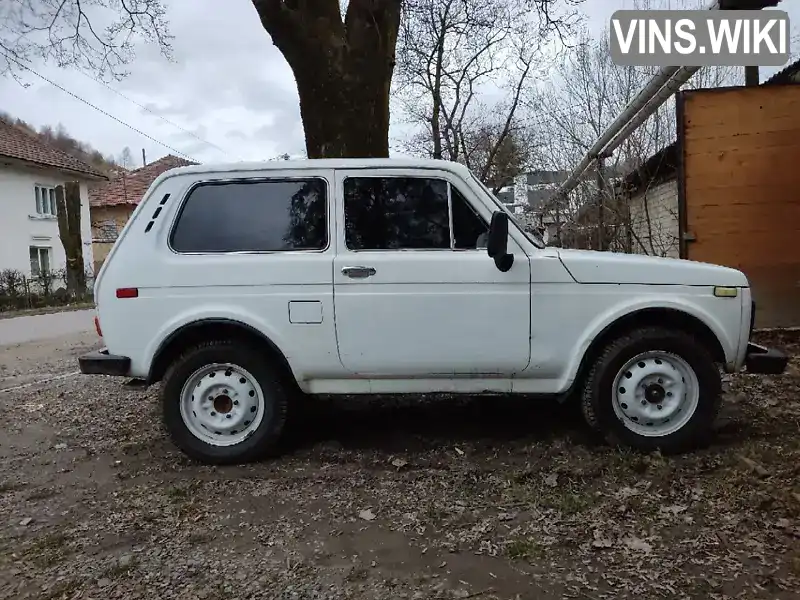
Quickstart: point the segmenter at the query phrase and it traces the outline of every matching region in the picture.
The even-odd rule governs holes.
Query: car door
[[[379,377],[462,376],[509,376],[526,368],[530,358],[530,262],[523,250],[509,238],[509,251],[516,256],[511,270],[501,273],[485,249],[491,212],[482,203],[470,202],[474,192],[461,179],[446,171],[430,170],[368,169],[336,172],[337,254],[334,260],[334,305],[338,351],[342,365],[351,373]]]

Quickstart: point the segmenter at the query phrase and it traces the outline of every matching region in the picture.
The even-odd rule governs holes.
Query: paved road
[[[41,315],[19,317],[7,319],[0,319],[0,346],[57,338],[68,335],[94,330],[93,318],[95,310],[68,311]]]

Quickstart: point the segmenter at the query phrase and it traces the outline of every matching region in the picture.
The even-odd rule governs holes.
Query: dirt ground
[[[162,430],[156,390],[132,386],[119,379],[76,375],[76,356],[97,344],[92,333],[62,339],[0,348],[0,522],[0,598],[83,599],[147,598],[214,599],[567,598],[800,598],[800,335],[773,334],[765,341],[795,352],[789,373],[781,377],[738,376],[727,379],[725,407],[710,447],[682,457],[644,456],[595,444],[571,412],[551,406],[502,398],[395,401],[353,399],[322,403],[294,427],[283,458],[245,467],[211,468],[191,463],[171,445]]]

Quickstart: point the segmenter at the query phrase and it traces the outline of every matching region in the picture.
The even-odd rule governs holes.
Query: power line
[[[173,126],[203,143],[217,149],[225,155],[230,157],[230,154],[223,148],[198,136],[192,132],[156,113],[149,108],[132,99],[100,79],[88,73],[76,65],[74,69],[86,77],[91,79],[107,88],[112,92],[142,109],[157,117],[169,125]],[[16,1],[21,3],[21,0]],[[25,34],[23,37],[27,37]]]
[[[29,71],[46,82],[106,116],[148,139],[166,148],[176,154],[194,162],[200,162],[190,156],[178,150],[134,127],[65,88],[49,79],[23,63],[19,60],[3,52],[3,56],[7,60],[13,61],[21,67]]]
[[[166,123],[173,126],[201,142],[218,150],[227,156],[231,156],[225,149],[200,137],[194,133],[158,114],[146,106],[141,104],[122,93],[98,78],[87,73],[78,67],[76,70],[85,76],[99,83],[114,93],[160,119]]]

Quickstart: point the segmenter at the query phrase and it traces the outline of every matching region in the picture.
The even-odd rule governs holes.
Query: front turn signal
[[[738,288],[734,287],[714,286],[714,295],[718,297],[722,297],[733,298],[738,296]]]

